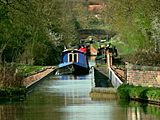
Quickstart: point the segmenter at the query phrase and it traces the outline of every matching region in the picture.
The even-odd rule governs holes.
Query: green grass
[[[1,87],[0,88],[0,100],[2,97],[2,99],[6,98],[7,99],[14,98],[18,99],[22,97],[25,97],[26,93],[27,92],[25,87],[24,87],[22,82],[23,78],[36,73],[45,69],[47,67],[43,66],[39,66],[27,65],[22,65],[16,64],[13,66],[7,67],[6,70],[8,71],[7,78],[8,79],[0,79],[0,83],[1,82],[3,83]],[[13,80],[14,76],[13,74],[15,71],[16,70],[18,77],[17,75],[16,80],[14,78]]]
[[[120,56],[124,56],[134,52],[134,49],[132,48],[128,45],[123,42],[115,40],[112,40],[108,43],[112,43],[110,44],[114,46],[117,48],[118,52],[118,53]]]
[[[16,87],[18,88],[1,88],[0,91],[0,98],[6,98],[6,97],[10,98],[14,97],[18,97],[22,95],[25,95],[26,93],[26,88],[20,88]]]
[[[91,45],[96,49],[98,49],[99,46],[97,42]]]
[[[125,98],[125,99],[127,98],[138,99],[136,98],[146,100],[160,101],[160,88],[148,87],[136,86],[124,84],[122,85],[118,88],[118,94],[120,98]]]
[[[18,68],[18,75],[24,76],[28,76],[33,74],[44,69],[46,67],[44,66],[40,66],[26,65],[19,65]]]
[[[106,25],[102,24],[104,25],[93,26],[93,28],[97,29],[110,30],[111,28],[111,26]]]

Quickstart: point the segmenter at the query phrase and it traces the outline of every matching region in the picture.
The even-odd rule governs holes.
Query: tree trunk
[[[2,60],[2,56],[3,52],[5,49],[7,45],[6,43],[5,46],[4,44],[0,50],[0,63],[1,65],[3,61]]]

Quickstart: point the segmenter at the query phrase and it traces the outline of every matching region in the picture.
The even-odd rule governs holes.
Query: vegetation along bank
[[[11,99],[12,98],[24,98],[26,95],[29,88],[37,82],[39,81],[46,76],[52,72],[56,69],[54,66],[38,66],[28,65],[6,64],[5,66],[1,67],[0,72],[1,81],[0,84],[0,99],[7,98]]]
[[[126,99],[130,100],[129,99],[138,101],[143,102],[145,102],[155,104],[160,105],[160,88],[150,87],[134,86],[132,85],[124,84],[120,86],[117,91],[118,91],[118,96],[122,99]]]

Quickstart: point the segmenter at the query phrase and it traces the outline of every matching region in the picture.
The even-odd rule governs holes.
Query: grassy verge
[[[23,79],[28,76],[32,75],[38,72],[42,71],[47,67],[43,66],[37,66],[25,65],[9,64],[4,65],[6,66],[1,66],[0,69],[0,99],[9,98],[21,98],[21,96],[25,96],[26,94],[26,90],[23,84]]]
[[[116,46],[116,47],[118,51],[119,56],[124,56],[134,52],[134,49],[130,47],[130,46],[120,41],[114,40],[112,40],[110,41],[111,45]]]
[[[19,65],[17,69],[18,69],[18,75],[26,77],[27,76],[29,76],[34,74],[38,72],[43,70],[44,68],[45,70],[45,66],[40,66],[26,65]]]
[[[148,101],[148,102],[152,101],[153,103],[155,102],[156,104],[156,102],[160,103],[160,88],[147,87],[137,86],[136,86],[124,84],[122,85],[118,88],[118,94],[120,98],[127,99],[131,99],[143,101]]]
[[[25,97],[27,90],[25,88],[21,87],[22,88],[0,88],[0,99],[9,98],[11,99],[12,97],[12,99],[23,98]]]

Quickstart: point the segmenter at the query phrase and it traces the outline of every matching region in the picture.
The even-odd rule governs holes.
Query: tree
[[[0,3],[1,14],[0,12],[1,21],[0,25],[1,31],[0,35],[2,39],[0,41],[1,44],[0,49],[0,60],[8,62],[18,62],[28,64],[38,64],[45,65],[46,59],[50,56],[57,52],[56,57],[62,49],[64,45],[70,45],[77,42],[75,42],[77,35],[76,31],[77,29],[77,20],[74,16],[73,11],[69,4],[73,2],[54,0],[29,0],[31,1],[25,0],[22,1],[18,0],[1,0]],[[36,52],[41,48],[41,53]],[[53,65],[53,61],[49,61],[52,63]],[[57,60],[55,58],[55,63]],[[38,61],[41,59],[41,62]],[[49,64],[49,62],[46,63]]]
[[[159,1],[155,0],[147,0],[149,1],[141,0],[113,0],[107,2],[106,13],[104,12],[106,23],[106,24],[110,24],[110,25],[115,32],[116,30],[118,34],[125,43],[129,44],[131,48],[133,48],[137,50],[139,49],[144,50],[151,50],[152,47],[155,46],[151,38],[152,34],[151,33],[152,29],[151,24],[155,16],[159,18]]]

